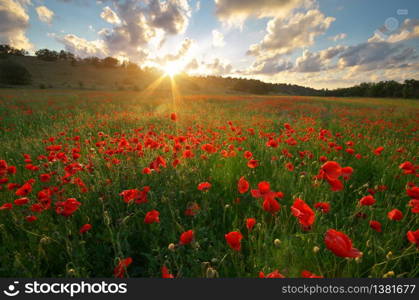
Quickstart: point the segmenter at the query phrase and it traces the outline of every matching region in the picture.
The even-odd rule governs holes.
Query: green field
[[[323,277],[419,277],[419,200],[417,153],[419,108],[417,100],[276,96],[181,94],[175,90],[171,93],[122,91],[118,92],[63,90],[22,90],[2,89],[0,95],[0,277],[161,277],[163,267],[175,277],[257,277],[275,272],[270,276],[301,277],[304,270]],[[376,202],[371,205],[362,205],[360,199],[370,194]],[[224,235],[239,231],[243,239],[235,242]],[[331,228],[343,233],[353,242],[352,247],[342,235],[334,236]],[[371,220],[381,223],[381,233],[371,228]],[[250,217],[257,222],[251,230],[245,225]],[[84,224],[90,224],[92,229],[79,233]],[[298,198],[304,200],[302,207],[295,203]],[[207,188],[199,190],[200,184],[208,182]],[[243,177],[240,190],[237,182]]]

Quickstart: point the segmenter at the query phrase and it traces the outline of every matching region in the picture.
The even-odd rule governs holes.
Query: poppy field
[[[207,95],[176,95],[162,93],[79,91],[1,90],[0,96],[0,277],[155,277],[172,278],[195,277],[262,277],[271,278],[294,277],[419,277],[419,166],[417,161],[419,108],[416,100],[300,97],[291,96]]]

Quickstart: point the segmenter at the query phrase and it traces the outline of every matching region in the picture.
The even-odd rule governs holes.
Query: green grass
[[[32,178],[36,180],[26,206],[14,206],[12,210],[0,210],[0,277],[111,277],[120,258],[132,257],[133,263],[128,267],[126,277],[161,277],[161,268],[164,264],[175,277],[207,277],[209,265],[222,277],[257,277],[260,271],[269,273],[276,269],[288,277],[299,277],[302,269],[327,277],[381,277],[391,270],[399,277],[415,277],[419,275],[418,250],[406,237],[407,230],[418,230],[419,215],[411,213],[405,188],[408,182],[418,183],[416,175],[403,175],[398,166],[405,161],[416,162],[418,150],[417,121],[419,112],[416,100],[384,99],[334,99],[301,97],[190,95],[174,101],[166,95],[159,96],[133,92],[96,92],[57,90],[0,90],[0,159],[17,168],[16,174],[6,175],[10,182],[21,184]],[[270,181],[271,190],[284,192],[280,211],[273,216],[262,209],[262,200],[251,196],[250,191],[242,195],[238,193],[237,182],[243,175],[254,190],[260,181]],[[323,155],[343,166],[350,166],[355,170],[340,192],[331,191],[327,182],[314,180],[322,164],[318,159]],[[354,246],[364,253],[361,259],[338,258],[324,246],[324,233],[331,228],[344,232],[352,239]],[[331,210],[327,215],[316,210],[316,220],[310,230],[303,230],[289,209],[298,196],[313,208],[316,202],[330,202]],[[57,187],[58,192],[52,196],[51,208],[38,213],[31,212],[29,206],[37,202],[37,192],[46,187]],[[63,183],[64,167],[73,162],[79,162],[85,168],[70,178],[80,177],[89,189],[85,193],[72,183]],[[151,186],[147,204],[125,203],[119,193],[128,189],[139,189]],[[74,197],[83,204],[68,218],[56,213],[55,202]],[[224,234],[237,229],[243,234],[241,252],[233,251],[225,241]],[[388,189],[375,193],[377,203],[370,207],[360,207],[357,202],[373,188],[384,184]],[[49,145],[61,145],[68,161],[43,159],[40,155],[53,156],[45,148]],[[165,158],[168,166],[147,176],[141,172],[159,155]],[[20,198],[4,184],[0,194],[0,206]],[[187,245],[178,245],[180,234],[190,228],[195,231],[195,241]],[[144,224],[145,213],[153,209],[160,211],[160,223]],[[261,164],[253,169],[249,168],[243,154],[248,149]],[[386,213],[395,208],[401,210],[405,217],[400,221],[390,221]],[[193,202],[202,207],[196,217],[185,216],[184,211]],[[289,133],[298,143],[294,146],[288,145],[284,123],[289,123],[296,132]],[[347,141],[353,141],[355,152],[362,155],[361,160],[345,152]],[[38,171],[26,170],[23,154],[29,154]],[[269,136],[282,139],[277,149],[265,146]],[[380,234],[369,227],[370,219],[382,222],[383,230]],[[245,218],[256,218],[257,224],[251,233],[247,232]],[[217,149],[217,153],[207,154],[200,147],[211,142]],[[209,181],[213,185],[206,193],[197,189],[198,183]],[[328,129],[332,134],[327,142],[318,138],[321,129]],[[173,152],[176,137],[184,137],[180,152]],[[94,227],[86,234],[79,234],[79,228],[88,222]],[[46,183],[39,181],[39,174],[53,173],[51,181]],[[189,147],[194,154],[194,158],[182,158],[182,152]],[[328,141],[344,147],[341,151],[329,150]],[[378,157],[371,152],[380,145],[386,148]],[[72,155],[74,147],[80,149],[81,157],[74,161]],[[34,223],[24,220],[29,215],[38,216]],[[177,112],[178,120],[174,123],[170,118],[171,112]],[[171,165],[176,156],[182,163],[175,168]],[[296,168],[292,172],[284,167],[290,161]],[[299,151],[310,151],[312,156],[300,157]],[[360,212],[366,213],[366,218],[355,217]],[[283,149],[288,150],[292,157],[284,156]],[[224,150],[231,155],[226,158],[220,153]],[[254,136],[249,133],[248,128],[254,128]],[[176,245],[173,251],[168,248],[171,243]],[[281,240],[280,246],[274,244],[275,239]],[[403,153],[395,151],[402,147]]]

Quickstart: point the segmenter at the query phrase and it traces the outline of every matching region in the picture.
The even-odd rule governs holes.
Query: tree
[[[109,68],[113,68],[117,67],[119,62],[118,61],[118,60],[112,57],[107,57],[102,60],[102,66]]]
[[[58,60],[59,56],[59,54],[57,51],[46,49],[41,49],[37,51],[36,50],[35,54],[39,60],[40,59],[46,61],[54,61]]]
[[[23,85],[30,84],[31,80],[31,75],[27,69],[23,66],[17,63],[10,60],[6,60],[6,61],[0,63],[0,82],[6,84],[19,85]]]
[[[20,50],[15,48],[11,46],[6,44],[2,44],[1,46],[0,44],[0,58],[5,58],[9,56],[23,56],[28,55],[28,52],[23,49]]]

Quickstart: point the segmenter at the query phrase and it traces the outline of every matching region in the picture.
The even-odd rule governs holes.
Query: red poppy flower
[[[119,261],[118,265],[115,267],[114,272],[114,276],[117,278],[123,278],[125,274],[126,270],[132,262],[133,261],[131,257],[129,257]]]
[[[40,181],[42,182],[46,182],[50,181],[51,177],[51,175],[47,173],[45,174],[43,174],[39,175]]]
[[[175,277],[172,274],[171,275],[167,267],[165,266],[163,266],[161,270],[162,276],[162,278],[167,279],[172,279]]]
[[[328,179],[335,180],[339,178],[337,177],[340,177],[342,173],[342,169],[340,165],[337,162],[333,161],[328,161],[321,166],[321,171],[323,171],[325,176],[327,176]]]
[[[31,223],[37,220],[37,217],[33,215],[28,215],[30,216],[26,216],[25,218],[27,222]]]
[[[142,172],[144,174],[151,174],[152,172],[153,171],[149,168],[147,167],[145,167]]]
[[[184,213],[186,217],[187,216],[194,216],[199,212],[200,208],[200,206],[196,203],[191,203],[191,205],[190,203]]]
[[[225,239],[228,244],[232,249],[236,251],[240,251],[241,249],[241,241],[243,237],[241,233],[238,231],[234,231],[227,234],[225,234]]]
[[[411,208],[411,212],[417,214],[419,213],[419,199],[411,199],[408,204]]]
[[[369,195],[362,197],[359,201],[360,205],[363,206],[370,206],[376,203],[376,202],[375,198],[371,195]]]
[[[259,161],[258,160],[250,159],[247,164],[248,167],[251,168],[255,168],[259,165]]]
[[[92,225],[90,224],[85,224],[80,228],[79,233],[82,234],[92,229]]]
[[[352,242],[350,238],[342,232],[333,229],[329,229],[326,233],[324,240],[327,248],[337,256],[342,257],[354,258],[359,257],[363,254],[360,251],[352,246]]]
[[[407,237],[410,242],[417,245],[418,249],[419,247],[419,230],[415,230],[417,231],[408,231],[407,233]]]
[[[170,117],[172,121],[176,121],[177,119],[177,114],[175,113],[171,113]]]
[[[181,234],[179,243],[182,245],[185,245],[191,243],[194,239],[194,232],[193,230],[189,230],[185,232],[184,232]]]
[[[66,217],[70,216],[78,209],[81,204],[81,203],[74,198],[69,198],[65,201],[59,201],[55,203],[56,207],[56,213],[60,215],[62,215]]]
[[[407,161],[399,165],[399,168],[403,170],[403,174],[415,174],[416,170],[417,167],[412,164],[411,162]]]
[[[216,148],[211,144],[205,144],[201,146],[201,149],[208,153],[213,153],[217,152]]]
[[[323,276],[317,275],[306,270],[303,270],[301,273],[301,277],[304,278],[323,278]]]
[[[252,231],[252,230],[256,223],[256,219],[254,218],[249,218],[247,219],[246,220],[246,226],[249,232]]]
[[[155,223],[159,223],[160,222],[159,218],[159,214],[160,214],[157,210],[154,210],[147,212],[144,219],[144,223],[149,224]]]
[[[289,162],[285,164],[285,167],[290,171],[294,171],[294,165],[291,163]]]
[[[277,213],[280,209],[280,205],[278,201],[271,196],[267,196],[263,198],[265,199],[264,200],[262,204],[263,209],[268,212],[272,214],[273,214]]]
[[[277,269],[272,272],[266,275],[262,272],[263,271],[259,272],[259,278],[285,278],[285,276],[280,273]]]
[[[369,222],[370,227],[374,230],[378,232],[382,232],[382,226],[380,222],[373,220]]]
[[[249,160],[253,155],[252,152],[248,151],[245,151],[244,153],[244,157]]]
[[[7,203],[3,204],[1,207],[0,205],[0,210],[9,210],[13,208],[13,204],[11,203]]]
[[[212,185],[208,182],[203,182],[198,185],[198,190],[203,191],[208,190],[210,189]]]
[[[314,206],[316,209],[320,209],[323,213],[328,213],[330,210],[330,204],[326,202],[316,202]]]
[[[388,219],[396,221],[400,221],[403,217],[403,213],[399,210],[398,209],[394,209],[389,212],[388,213],[387,215]]]
[[[148,192],[150,191],[150,187],[146,186],[141,190],[135,189],[126,190],[122,191],[119,195],[122,196],[125,203],[129,203],[133,201],[138,204],[148,202],[147,197]]]
[[[346,166],[348,167],[344,167],[341,169],[342,175],[342,177],[345,179],[343,180],[348,180],[351,176],[353,172],[354,171],[352,167]]]
[[[246,193],[249,189],[249,182],[243,177],[241,177],[238,182],[238,190],[240,194],[242,194]]]
[[[377,147],[373,152],[374,154],[378,156],[379,155],[381,155],[381,153],[384,149],[384,147],[380,146],[381,147]]]
[[[15,194],[18,196],[24,197],[28,195],[32,190],[32,185],[29,183],[27,182],[21,186],[18,190],[16,190]]]
[[[343,190],[344,187],[342,183],[339,179],[331,179],[327,178],[328,184],[329,182],[330,188],[331,190],[336,192],[339,191]]]
[[[308,228],[314,223],[315,219],[315,215],[313,211],[302,199],[298,198],[297,198],[291,207],[291,211],[294,216],[298,218],[299,222],[304,228]]]
[[[25,197],[21,197],[23,198],[16,199],[14,202],[16,206],[17,205],[18,206],[27,204],[29,201],[29,199]]]
[[[419,187],[415,186],[411,187],[413,188],[407,189],[406,188],[406,192],[408,196],[415,199],[419,199]]]
[[[258,190],[251,190],[251,193],[253,197],[257,198],[262,197],[271,193],[270,187],[270,183],[265,181],[261,181],[263,182],[258,183]]]

